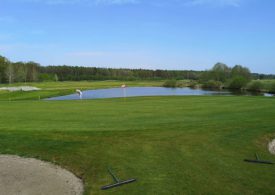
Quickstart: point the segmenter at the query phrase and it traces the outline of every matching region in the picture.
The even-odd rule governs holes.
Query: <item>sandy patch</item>
[[[268,144],[268,148],[270,152],[270,153],[275,155],[275,139]]]
[[[15,91],[35,91],[40,90],[40,89],[36,87],[26,86],[20,86],[18,87],[1,87],[0,90],[4,90],[12,92]]]
[[[17,156],[7,155],[0,155],[0,194],[11,195],[81,195],[83,192],[83,186],[82,181],[70,172],[58,166],[45,162],[36,159],[28,158],[22,158]]]

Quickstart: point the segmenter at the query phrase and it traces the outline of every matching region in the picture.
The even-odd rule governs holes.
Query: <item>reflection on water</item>
[[[83,98],[81,99],[88,99],[111,98],[133,97],[142,96],[191,96],[214,95],[259,95],[263,96],[264,94],[259,93],[255,94],[250,93],[246,93],[238,91],[226,91],[228,90],[215,91],[199,89],[183,88],[174,88],[154,87],[130,87],[126,88],[117,88],[103,89],[91,90],[83,91]],[[73,94],[69,95],[51,98],[45,99],[48,100],[76,100],[80,97],[76,94]]]

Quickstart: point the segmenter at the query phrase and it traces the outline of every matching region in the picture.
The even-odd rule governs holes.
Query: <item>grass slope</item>
[[[266,147],[267,140],[275,136],[275,99],[262,97],[145,97],[141,98],[95,100],[85,101],[28,101],[0,102],[0,153],[6,153],[39,158],[56,163],[70,170],[85,180],[86,194],[228,194],[274,194],[275,190],[274,180],[275,176],[275,166],[250,164],[243,162],[243,158],[254,158],[254,153],[258,152],[262,158],[275,161],[275,157],[269,154]],[[113,182],[106,169],[110,165],[121,179],[137,178],[138,182],[104,192],[100,190],[101,186]]]

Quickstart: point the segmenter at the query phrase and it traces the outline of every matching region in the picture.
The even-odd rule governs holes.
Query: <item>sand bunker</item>
[[[30,86],[21,86],[17,87],[1,87],[0,90],[4,90],[12,92],[15,91],[35,91],[40,90],[39,88]]]
[[[275,138],[274,140],[270,142],[268,146],[270,153],[275,155]]]
[[[0,194],[11,195],[64,195],[81,195],[83,192],[83,185],[81,180],[68,171],[57,166],[49,163],[34,159],[30,158],[22,158],[17,156],[7,155],[0,155]]]

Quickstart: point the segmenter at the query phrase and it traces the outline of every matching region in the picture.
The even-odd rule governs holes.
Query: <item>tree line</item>
[[[204,71],[182,70],[158,70],[136,69],[124,69],[104,68],[61,65],[63,66],[42,66],[38,63],[30,61],[31,62],[12,62],[0,55],[0,83],[28,82],[47,81],[70,81],[93,80],[173,80],[181,80],[185,79],[201,81],[204,82],[209,81],[226,82],[228,79],[237,78],[237,76],[243,76],[248,79],[254,78],[259,79],[275,79],[275,75],[251,74],[248,68],[238,65],[232,68],[222,63],[218,63],[210,70]]]
[[[173,79],[177,79],[177,80],[185,78],[187,79],[198,80],[199,76],[202,72],[200,71],[187,71],[158,70],[136,69],[124,69],[104,68],[90,67],[68,66],[48,66],[40,67],[40,72],[41,76],[45,77],[50,76],[52,79],[54,75],[57,75],[60,81],[66,81],[95,80],[154,80]]]
[[[201,76],[201,80],[203,84],[203,87],[208,88],[224,88],[237,89],[241,89],[243,88],[252,80],[253,76],[248,68],[241,65],[236,65],[232,68],[223,63],[218,63],[214,65],[212,69],[204,72]]]
[[[5,83],[24,82],[31,82],[38,81],[39,71],[40,64],[33,62],[30,61],[30,62],[23,63],[25,62],[14,62],[16,63],[11,62],[6,58],[2,56],[0,56],[0,83]]]

